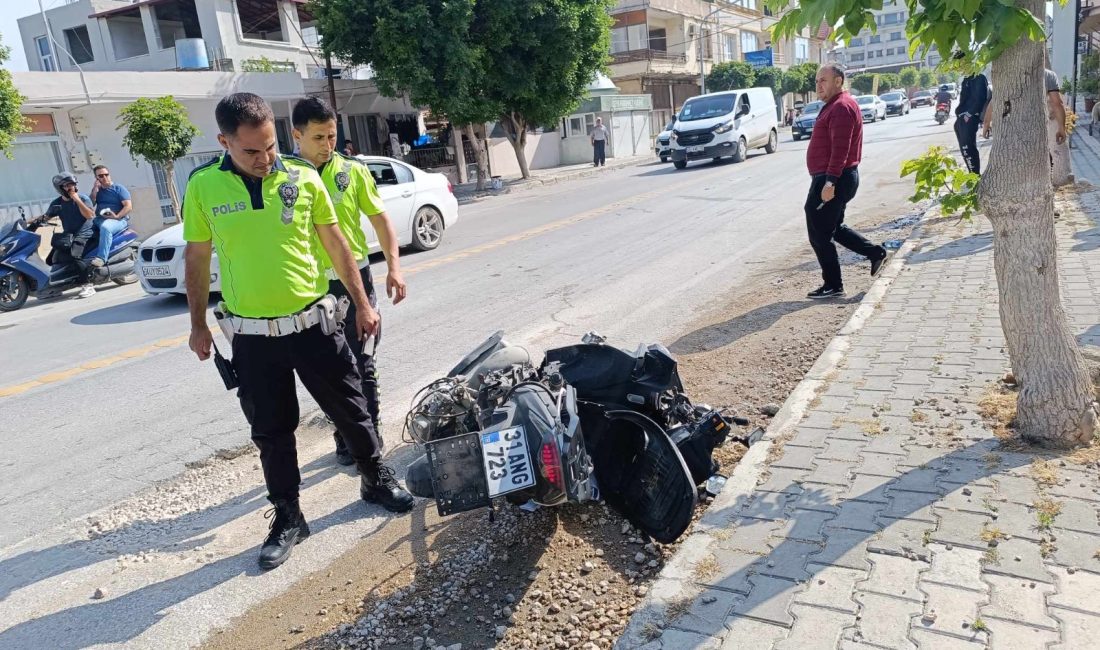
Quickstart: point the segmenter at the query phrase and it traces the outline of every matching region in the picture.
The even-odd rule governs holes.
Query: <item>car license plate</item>
[[[167,277],[171,275],[169,266],[160,265],[162,266],[142,266],[142,272],[145,277]]]
[[[690,146],[686,148],[686,152],[690,154],[691,153],[701,153],[705,151],[705,146],[701,145],[696,146]]]
[[[496,496],[533,486],[535,482],[534,470],[523,427],[513,427],[508,429],[481,434],[484,464],[490,498]]]

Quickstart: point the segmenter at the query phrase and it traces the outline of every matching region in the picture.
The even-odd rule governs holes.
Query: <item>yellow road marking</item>
[[[403,269],[403,274],[407,276],[467,258],[517,242],[529,239],[573,225],[643,201],[654,199],[699,180],[697,175],[690,180],[662,189],[640,194],[574,215],[567,218],[545,224],[505,237]],[[16,395],[43,385],[69,379],[90,370],[102,369],[126,360],[143,357],[159,349],[173,348],[189,340],[189,334],[160,340],[151,344],[118,353],[108,357],[87,361],[68,369],[46,374],[29,381],[0,388],[0,398]],[[378,278],[379,294],[384,293],[386,273]]]

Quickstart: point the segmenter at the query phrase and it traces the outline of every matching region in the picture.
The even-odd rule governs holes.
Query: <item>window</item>
[[[850,43],[850,47],[858,47],[863,46],[864,42],[862,37],[858,37],[852,39]]]
[[[870,36],[869,43],[872,44],[876,44],[881,42],[881,36],[877,34]]]
[[[649,49],[663,52],[667,51],[667,39],[666,30],[663,28],[655,28],[649,30]]]
[[[83,64],[94,60],[88,31],[86,25],[63,30],[68,50],[77,64]]]
[[[745,111],[751,112],[751,106],[748,94],[746,93],[741,95],[740,102],[740,110]]]
[[[615,28],[611,30],[612,41],[611,44],[611,53],[614,54],[629,51],[627,31],[625,27],[621,28]]]
[[[244,38],[249,39],[283,42],[288,42],[288,38],[283,29],[282,20],[281,2],[256,2],[249,0],[235,0],[234,4],[238,18],[241,32]]]
[[[863,53],[854,53],[850,55],[849,60],[853,62],[863,62],[865,57]]]
[[[144,55],[148,55],[148,45],[141,16],[140,10],[135,9],[126,12],[114,15],[106,19],[108,30],[113,47],[114,55],[116,60],[122,60]]]
[[[889,40],[894,41],[898,41],[903,39],[903,33],[901,32],[894,32],[889,35]]]
[[[56,137],[26,136],[18,136],[11,150],[13,160],[0,155],[0,176],[6,180],[0,186],[0,205],[19,204],[51,200],[57,196],[48,183],[50,176],[65,170],[60,153],[59,144]]]
[[[876,50],[876,55],[878,58],[882,58],[884,54],[883,53],[883,49],[880,49]]]
[[[568,123],[567,136],[579,136],[584,135],[585,131],[584,119],[583,116],[570,117]]]
[[[741,33],[741,47],[742,57],[745,53],[759,50],[757,34],[753,32],[743,31]]]
[[[311,47],[319,47],[321,43],[321,38],[316,19],[303,4],[297,4],[297,15],[300,27],[301,35],[304,45]]]
[[[795,37],[795,63],[805,63],[809,61],[809,39],[802,37]]]
[[[159,48],[166,49],[174,47],[176,40],[188,38],[202,38],[202,33],[200,28],[194,0],[176,0],[175,2],[153,5],[151,9],[155,34]]]
[[[412,173],[402,165],[386,162],[376,161],[370,161],[367,165],[370,172],[374,178],[377,185],[397,185],[413,181]]]
[[[48,37],[41,36],[34,39],[42,71],[57,71],[57,66],[51,48]]]
[[[630,51],[646,49],[647,45],[648,37],[645,24],[640,24],[623,27],[619,27],[612,30],[612,53],[618,53]]]
[[[722,34],[722,52],[724,61],[737,61],[737,39],[736,35],[728,34]]]
[[[733,0],[733,4],[749,9],[753,10],[757,9],[757,4],[756,0]]]
[[[874,58],[875,55],[874,52],[869,50],[867,53],[867,58],[869,59]]]
[[[174,178],[177,191],[182,202],[185,196],[187,182],[192,171],[201,165],[219,157],[222,152],[206,152],[184,156],[176,160],[174,164]],[[160,164],[151,164],[158,196],[163,223],[175,223],[175,218],[167,188],[165,169]]]

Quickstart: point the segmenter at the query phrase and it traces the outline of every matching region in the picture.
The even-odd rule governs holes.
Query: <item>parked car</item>
[[[453,187],[445,175],[427,172],[394,159],[374,156],[356,156],[367,166],[375,180],[386,210],[397,232],[399,244],[419,250],[430,250],[439,246],[445,231],[456,223],[459,215],[457,201],[453,193]],[[150,294],[172,293],[185,295],[182,225],[175,225],[146,239],[140,247],[136,269],[143,289]],[[220,268],[216,250],[211,261],[211,292],[220,291]],[[367,234],[370,248],[374,253],[380,250],[375,233],[366,216],[361,215],[361,226]]]
[[[914,93],[910,100],[910,104],[911,108],[915,108],[919,106],[934,106],[934,95],[930,91],[922,90]]]
[[[795,141],[799,141],[802,137],[808,137],[812,134],[813,128],[819,113],[825,102],[815,101],[805,105],[800,116],[795,119],[792,128],[792,136]]]
[[[878,97],[873,95],[862,95],[855,98],[860,107],[864,121],[869,121],[874,122],[880,119],[886,119],[886,103]]]
[[[910,110],[909,101],[904,93],[894,92],[882,94],[879,98],[886,104],[886,115],[895,114],[901,116],[908,114]]]
[[[662,132],[656,138],[655,150],[657,155],[662,163],[668,162],[671,152],[671,146],[670,141],[672,130],[676,121],[675,115],[672,120],[667,124]]]
[[[744,161],[750,148],[765,148],[768,153],[774,153],[778,146],[778,124],[776,102],[771,88],[762,87],[733,90],[697,96],[690,99],[681,108],[671,135],[672,159],[677,169],[684,169],[691,160],[711,159],[716,160],[730,155],[737,162]]]

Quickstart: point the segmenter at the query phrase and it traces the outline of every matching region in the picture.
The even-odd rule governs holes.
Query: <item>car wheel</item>
[[[796,141],[796,142],[801,140],[801,135],[797,134],[793,134],[793,140]]]
[[[772,130],[769,135],[768,143],[765,148],[766,153],[771,154],[776,152],[778,147],[778,138],[776,130]]]
[[[419,209],[414,218],[412,230],[413,230],[412,246],[416,249],[422,251],[429,251],[438,247],[442,238],[444,227],[442,217],[438,211],[431,207],[426,206]]]
[[[675,168],[681,170],[686,168],[687,166],[687,161],[680,161],[678,160],[673,163]]]
[[[119,286],[123,286],[127,285],[132,284],[138,280],[137,274],[132,272],[126,275],[116,278],[112,278],[112,282]]]
[[[28,279],[22,273],[14,272],[0,279],[0,311],[15,311],[22,307],[28,299],[30,290]]]
[[[737,148],[733,157],[734,161],[739,163],[744,161],[747,156],[747,143],[744,137],[741,137],[738,142]]]
[[[661,155],[663,156],[660,156],[660,161],[663,163],[667,163],[669,159],[669,157],[665,155]]]

